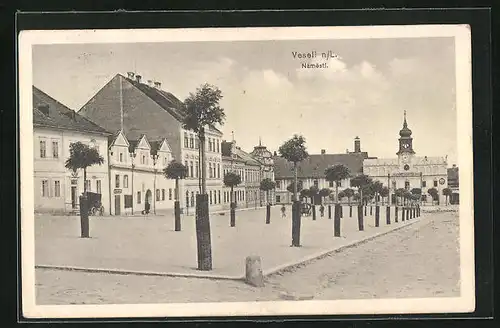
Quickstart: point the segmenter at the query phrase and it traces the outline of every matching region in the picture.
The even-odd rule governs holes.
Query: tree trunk
[[[83,168],[84,190],[83,196],[81,197],[80,198],[80,215],[81,233],[81,237],[84,238],[88,238],[89,236],[89,204],[87,194],[86,178],[87,176],[86,168]]]
[[[87,196],[87,187],[86,183],[87,179],[87,173],[86,168],[83,168],[83,172],[84,188],[84,192],[83,192],[85,196],[86,198]]]
[[[338,181],[336,181],[336,198],[335,196],[336,200],[337,205],[339,203],[338,196]]]
[[[297,201],[298,199],[297,195],[298,189],[298,184],[297,186],[298,181],[297,174],[297,163],[294,163],[294,199],[292,200]]]
[[[205,152],[205,135],[204,128],[202,127],[199,132],[200,149],[201,173],[201,194],[206,194],[206,173]]]
[[[177,231],[181,231],[180,209],[179,194],[179,180],[177,177],[175,180],[175,193],[174,212],[174,230]]]

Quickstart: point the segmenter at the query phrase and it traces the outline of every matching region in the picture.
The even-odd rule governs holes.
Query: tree
[[[398,199],[399,197],[399,199],[402,204],[404,197],[404,195],[406,191],[407,190],[403,188],[399,188],[395,190],[395,195]]]
[[[230,226],[233,227],[235,226],[235,204],[233,195],[233,191],[234,187],[240,184],[241,184],[242,180],[241,181],[241,176],[233,172],[229,172],[224,175],[223,180],[224,185],[231,188],[230,195]]]
[[[409,205],[409,203],[411,200],[413,196],[413,194],[409,191],[406,190],[403,195],[404,200],[405,198],[406,204],[407,205]]]
[[[75,142],[70,144],[70,155],[65,162],[65,168],[69,169],[75,172],[80,169],[83,169],[84,191],[82,201],[80,204],[80,212],[81,234],[81,238],[88,238],[89,236],[88,200],[87,195],[87,168],[94,165],[102,165],[104,162],[104,158],[99,153],[97,149],[89,146],[81,142]]]
[[[101,165],[104,163],[104,159],[99,153],[96,148],[89,146],[81,142],[75,142],[70,144],[70,155],[65,162],[65,168],[69,169],[75,172],[79,169],[83,169],[84,191],[84,195],[87,196],[87,168],[94,165]]]
[[[351,186],[356,187],[358,188],[359,198],[362,202],[363,198],[363,188],[364,188],[371,183],[372,179],[366,175],[362,174],[359,175],[351,179]]]
[[[305,198],[310,197],[309,189],[301,189],[299,193],[299,197],[301,201]],[[291,187],[291,190],[293,190],[293,186],[292,184],[288,187]]]
[[[313,185],[309,189],[309,196],[311,199],[311,204],[315,205],[316,204],[317,196],[319,195],[319,191],[318,187],[317,187]]]
[[[264,191],[266,194],[266,198],[268,201],[268,205],[269,203],[269,191],[274,190],[276,187],[276,183],[269,178],[264,178],[260,183],[260,190]]]
[[[337,196],[338,196],[339,201],[340,200],[346,197],[345,193],[342,191],[340,191]]]
[[[428,193],[432,198],[433,202],[437,200],[439,196],[438,191],[436,188],[430,188],[429,190],[428,188]]]
[[[294,200],[297,200],[298,185],[297,180],[297,165],[309,156],[305,146],[305,137],[298,135],[294,135],[292,138],[279,147],[278,151],[281,157],[290,162],[293,163],[294,177],[294,185],[293,196]]]
[[[382,189],[380,189],[379,194],[382,198],[382,207],[384,204],[384,198],[389,196],[389,191],[388,187],[384,187],[386,186],[382,187]],[[389,206],[390,205],[390,201],[388,201]]]
[[[185,108],[182,128],[193,131],[197,134],[199,142],[199,156],[201,175],[201,188],[199,198],[196,203],[197,208],[196,227],[198,262],[198,269],[203,270],[212,270],[212,264],[210,226],[208,207],[208,197],[206,193],[206,172],[205,149],[205,129],[215,124],[224,125],[225,117],[224,109],[219,106],[219,101],[223,98],[222,93],[217,87],[208,84],[204,84],[197,88],[195,93],[190,93],[184,103]]]
[[[319,191],[319,195],[321,198],[323,204],[323,199],[324,197],[328,197],[331,193],[331,190],[328,188],[323,188]]]
[[[293,193],[295,189],[297,192],[301,192],[303,188],[303,183],[300,179],[298,182],[297,188],[295,188],[295,182],[290,183],[287,187],[287,191],[290,191],[288,192]]]
[[[338,202],[338,188],[341,181],[346,179],[350,177],[350,172],[348,168],[344,165],[342,164],[338,164],[330,167],[325,170],[325,177],[327,181],[331,182],[335,182],[335,193],[337,204]]]
[[[180,213],[179,190],[179,179],[184,179],[187,174],[187,167],[177,161],[173,160],[164,168],[163,173],[166,179],[175,179],[175,191],[174,214],[175,231],[180,231],[181,229]]]
[[[446,197],[445,204],[446,205],[450,204],[449,203],[449,197],[451,197],[452,193],[453,193],[451,189],[449,188],[444,188],[442,191],[443,195]]]
[[[348,203],[350,207],[351,204],[351,199],[354,195],[354,190],[350,188],[347,188],[343,190],[344,195],[348,198]]]

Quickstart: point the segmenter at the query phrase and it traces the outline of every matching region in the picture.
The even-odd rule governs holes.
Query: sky
[[[76,44],[34,45],[33,50],[33,84],[72,109],[78,110],[115,75],[134,71],[145,80],[161,81],[163,88],[183,100],[204,82],[216,85],[224,95],[220,103],[226,114],[225,124],[221,127],[225,139],[230,140],[232,130],[237,144],[246,151],[251,151],[260,139],[272,152],[296,133],[305,136],[308,152],[315,155],[325,149],[327,153],[345,153],[346,149],[353,150],[354,137],[359,136],[362,150],[380,158],[396,158],[399,134],[403,121],[403,113],[406,109],[408,126],[413,132],[413,146],[417,156],[448,156],[449,165],[457,162],[457,145],[455,79],[455,51],[453,38],[388,38],[383,39],[243,41],[222,42],[218,41],[111,44]],[[301,63],[326,64],[327,68],[302,68]],[[316,50],[317,58],[298,58],[298,53],[309,53]],[[334,58],[321,58],[322,52],[334,54]]]

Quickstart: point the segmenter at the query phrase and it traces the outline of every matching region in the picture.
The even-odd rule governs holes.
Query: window
[[[54,180],[54,196],[56,197],[60,197],[60,181],[56,180],[55,182]]]
[[[329,181],[329,187],[332,187],[330,188],[334,187],[334,182],[333,181]]]
[[[58,158],[59,156],[59,152],[58,141],[52,141],[52,148],[53,154],[53,158]]]
[[[199,176],[199,165],[197,161],[193,164],[195,164],[195,174],[198,179]]]
[[[438,186],[438,182],[436,179],[433,183],[433,186],[436,187]]]
[[[132,199],[132,195],[124,195],[124,208],[131,208],[132,206],[133,201]]]
[[[195,200],[194,193],[192,190],[191,195],[191,206],[194,207],[195,205]]]
[[[123,162],[123,153],[120,152],[119,155],[119,162]]]
[[[164,157],[163,158],[163,166],[167,166],[167,156],[166,156]]]
[[[212,178],[212,171],[213,173],[212,168],[212,163],[209,163],[209,178]]]
[[[276,188],[279,189],[281,188],[281,180],[277,180],[279,181],[276,181]]]
[[[194,171],[193,173],[194,165],[192,160],[190,163],[190,168],[189,166],[190,170],[190,177],[194,177]]]
[[[128,175],[124,175],[123,180],[123,186],[124,188],[128,188]]]
[[[276,202],[279,203],[280,203],[280,195],[276,195]]]
[[[102,193],[102,189],[101,180],[96,180],[96,192],[100,194]]]
[[[46,158],[46,141],[42,141],[44,140],[40,141],[40,158]]]
[[[194,142],[195,142],[195,149],[199,149],[199,142],[197,138],[196,138]]]
[[[139,190],[137,193],[137,204],[141,204],[141,193]]]
[[[220,205],[221,202],[221,193],[219,189],[218,194],[218,201]]]
[[[213,178],[216,178],[217,177],[216,172],[216,165],[217,164],[213,163]]]
[[[190,148],[194,148],[194,136],[192,133],[190,136]]]
[[[314,182],[313,182],[315,187],[318,187],[319,183],[318,184],[318,180],[314,180]]]
[[[42,185],[41,183],[42,189],[42,197],[49,197],[49,189],[48,180],[42,180]]]
[[[119,175],[115,175],[115,188],[120,188],[120,177]]]
[[[86,189],[87,191],[91,191],[91,182],[92,181],[88,180],[86,182]]]
[[[169,188],[169,200],[172,200],[172,188]]]
[[[166,200],[165,199],[165,193],[166,195],[165,189],[162,189],[162,201]]]
[[[341,187],[342,187],[342,180],[339,180],[338,182],[338,186]]]
[[[156,195],[156,201],[160,201],[161,199],[160,193],[160,189],[156,189],[155,193]]]
[[[185,196],[186,203],[186,207],[189,207],[189,193],[187,190]]]
[[[409,181],[405,181],[405,189],[409,189],[410,188],[410,184]]]
[[[220,178],[220,165],[218,162],[217,167],[217,178]]]
[[[189,177],[189,168],[188,161],[185,161],[186,175],[186,177]]]
[[[211,138],[207,138],[208,147],[209,151],[212,151],[212,147]]]
[[[218,139],[216,144],[217,148],[217,153],[221,152],[220,151],[219,145],[219,141]]]
[[[146,160],[146,156],[144,155],[142,155],[142,164],[147,164]]]
[[[184,147],[187,148],[189,147],[188,133],[186,132],[184,132]]]
[[[209,194],[209,201],[211,205],[212,203],[212,191],[210,191]]]
[[[422,181],[422,187],[424,187],[425,189],[426,185],[426,181]]]

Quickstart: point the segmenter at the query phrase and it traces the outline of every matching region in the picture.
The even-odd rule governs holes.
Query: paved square
[[[165,216],[133,217],[92,217],[90,223],[90,239],[79,238],[79,217],[35,216],[36,247],[35,260],[36,265],[72,266],[77,267],[190,274],[201,273],[197,270],[195,226],[195,219],[191,216],[183,216],[182,221],[182,232],[175,232],[173,215]],[[287,207],[287,217],[282,219],[279,206],[274,206],[271,211],[271,224],[265,225],[265,208],[236,212],[236,227],[229,227],[229,215],[211,214],[213,270],[207,274],[234,276],[244,276],[245,257],[252,254],[261,256],[264,271],[289,263],[295,262],[323,251],[349,244],[355,241],[388,231],[408,223],[401,221],[401,211],[398,224],[394,222],[394,212],[391,211],[391,226],[385,223],[385,207],[381,207],[380,227],[374,227],[374,214],[365,216],[365,231],[358,231],[357,210],[353,206],[353,217],[349,217],[348,207],[344,206],[341,233],[343,237],[337,238],[333,237],[333,220],[327,219],[327,209],[323,218],[318,213],[316,222],[310,217],[302,217],[301,240],[302,248],[291,247],[291,208]]]

